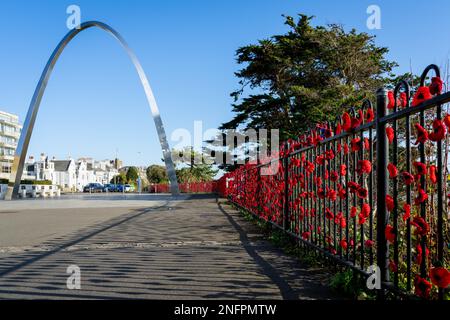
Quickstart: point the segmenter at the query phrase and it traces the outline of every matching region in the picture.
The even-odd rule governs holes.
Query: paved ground
[[[135,196],[126,200],[107,196],[92,196],[84,199],[38,200],[7,202],[0,202],[0,298],[64,299],[69,298],[106,299],[110,298],[191,299],[331,299],[338,298],[324,285],[325,277],[323,271],[303,268],[297,261],[285,255],[262,238],[254,226],[243,220],[239,214],[226,205],[218,204],[215,198],[208,196],[199,196],[189,199],[182,197],[175,199],[168,196]],[[66,268],[74,263],[81,268],[81,290],[69,290],[66,286]]]

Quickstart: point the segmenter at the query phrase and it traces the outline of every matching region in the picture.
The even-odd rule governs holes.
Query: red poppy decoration
[[[346,112],[345,111],[342,117],[342,129],[346,131],[349,131],[351,128],[351,119],[350,115]]]
[[[347,171],[347,166],[344,164],[343,163],[340,167],[340,174],[341,176],[345,176]]]
[[[416,197],[414,201],[415,205],[419,205],[427,201],[428,197],[427,193],[422,189],[420,188],[418,191],[417,197]]]
[[[364,244],[365,246],[365,247],[369,248],[373,247],[374,243],[374,241],[372,240],[366,240]]]
[[[432,98],[432,94],[430,92],[430,88],[426,86],[421,86],[423,87],[419,87],[413,98],[412,105],[413,107],[417,106],[423,102]]]
[[[418,143],[423,143],[427,141],[429,137],[428,135],[428,131],[424,128],[418,123],[416,123],[415,126],[417,134],[417,141],[416,139],[415,145],[420,144]]]
[[[394,200],[391,195],[386,195],[386,198],[385,198],[387,210],[390,212],[394,209]]]
[[[435,165],[431,165],[429,168],[429,178],[432,183],[435,184],[437,183],[437,174],[436,176],[437,167]]]
[[[398,174],[398,170],[396,166],[394,164],[390,163],[389,163],[387,167],[389,173],[389,177],[392,179],[396,178]]]
[[[443,118],[444,123],[447,127],[448,128],[450,129],[450,114],[447,113],[444,117],[444,120]]]
[[[350,212],[350,216],[351,218],[355,218],[357,213],[357,208],[353,206],[352,205]]]
[[[415,217],[414,217],[410,224],[416,227],[415,234],[418,235],[424,236],[429,233],[430,229],[430,227],[428,224],[422,217],[417,216]]]
[[[366,111],[365,116],[365,122],[368,123],[373,121],[374,119],[374,112],[372,108],[368,108]]]
[[[392,91],[388,91],[387,95],[388,101],[388,103],[387,108],[390,109],[394,109],[395,105],[395,101],[393,92]]]
[[[332,211],[328,208],[327,207],[325,211],[326,215],[326,218],[331,220],[332,219],[334,218],[334,215]]]
[[[413,175],[410,173],[406,171],[404,172],[402,172],[402,177],[405,184],[408,185],[412,184],[414,181],[415,180]]]
[[[393,227],[391,225],[387,225],[385,229],[385,234],[386,240],[390,242],[390,243],[394,243],[396,239],[396,234]]]
[[[421,276],[416,275],[414,282],[415,288],[415,294],[420,297],[426,299],[428,299],[430,295],[431,288],[432,286],[430,282],[425,279],[420,277]]]
[[[343,238],[340,242],[340,246],[345,250],[346,250],[348,245],[346,240],[344,239]]]
[[[304,232],[302,233],[302,237],[304,240],[308,240],[311,234],[310,232]]]
[[[433,77],[432,76],[431,83],[429,86],[429,88],[430,94],[435,95],[440,94],[442,91],[443,86],[443,82],[440,77]]]
[[[366,199],[368,196],[368,190],[362,187],[359,187],[357,190],[356,194],[358,198],[362,199]]]
[[[446,134],[446,128],[444,124],[441,120],[437,119],[435,119],[432,126],[434,131],[429,134],[429,138],[430,140],[435,142],[440,141],[444,139]]]
[[[388,140],[389,143],[392,143],[394,139],[394,131],[392,127],[388,126],[386,128],[386,133]]]
[[[450,284],[450,272],[444,268],[442,267],[434,267],[436,268],[431,268],[430,272],[430,276],[431,282],[435,285],[440,288],[446,289]]]
[[[402,218],[405,223],[410,217],[411,215],[411,206],[409,204],[405,203],[403,207],[404,211],[404,213]]]
[[[400,99],[399,97],[400,103],[400,104],[402,107],[406,107],[408,102],[407,100],[407,96],[405,92],[401,92],[400,95]]]
[[[360,151],[362,146],[361,145],[361,139],[358,137],[351,140],[351,151],[354,152]]]
[[[398,268],[396,263],[392,260],[390,260],[389,264],[389,268],[391,272],[395,272],[394,273],[398,271]]]
[[[417,174],[422,175],[426,175],[427,173],[427,168],[426,164],[419,162],[413,162],[413,164],[416,169]]]
[[[372,169],[372,165],[370,161],[368,160],[359,160],[357,166],[357,172],[360,176],[361,175],[365,173],[368,174],[370,173]]]

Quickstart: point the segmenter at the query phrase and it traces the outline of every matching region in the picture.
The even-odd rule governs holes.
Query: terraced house
[[[19,123],[19,119],[18,116],[0,110],[0,179],[9,179],[10,174],[15,152],[22,127]]]

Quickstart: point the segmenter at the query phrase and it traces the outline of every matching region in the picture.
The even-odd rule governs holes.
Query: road
[[[286,255],[266,241],[252,224],[246,221],[231,207],[211,196],[181,196],[176,198],[166,195],[123,196],[119,195],[91,195],[82,197],[63,197],[56,200],[26,200],[0,203],[0,298],[7,299],[235,299],[335,299],[339,298],[325,285],[327,274],[322,270],[303,267],[297,260]],[[77,265],[81,270],[80,289],[68,289],[66,283],[70,274],[66,273],[69,265]]]

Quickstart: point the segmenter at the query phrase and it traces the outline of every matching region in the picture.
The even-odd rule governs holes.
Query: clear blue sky
[[[408,71],[411,58],[414,72],[419,73],[429,63],[444,64],[450,52],[450,1],[436,0],[431,4],[424,1],[371,1],[227,0],[93,1],[42,1],[0,1],[0,109],[18,114],[23,120],[41,71],[55,46],[66,33],[67,6],[74,3],[81,7],[82,21],[95,20],[106,22],[121,33],[135,51],[148,75],[161,111],[168,135],[177,128],[185,128],[192,131],[194,120],[203,120],[205,128],[215,128],[232,116],[229,93],[238,87],[237,81],[233,74],[237,69],[234,52],[239,47],[287,30],[283,23],[282,14],[294,15],[300,12],[316,16],[315,24],[342,23],[347,29],[354,28],[377,35],[377,44],[390,47],[389,58],[399,62],[398,73]],[[67,47],[56,66],[43,100],[28,154],[38,155],[41,151],[59,157],[92,156],[96,158],[113,158],[117,147],[119,155],[127,164],[160,163],[161,153],[150,112],[136,73],[126,55],[113,38],[99,30],[92,29],[82,33]],[[371,4],[378,4],[382,11],[382,29],[373,31],[366,29],[366,7]]]

